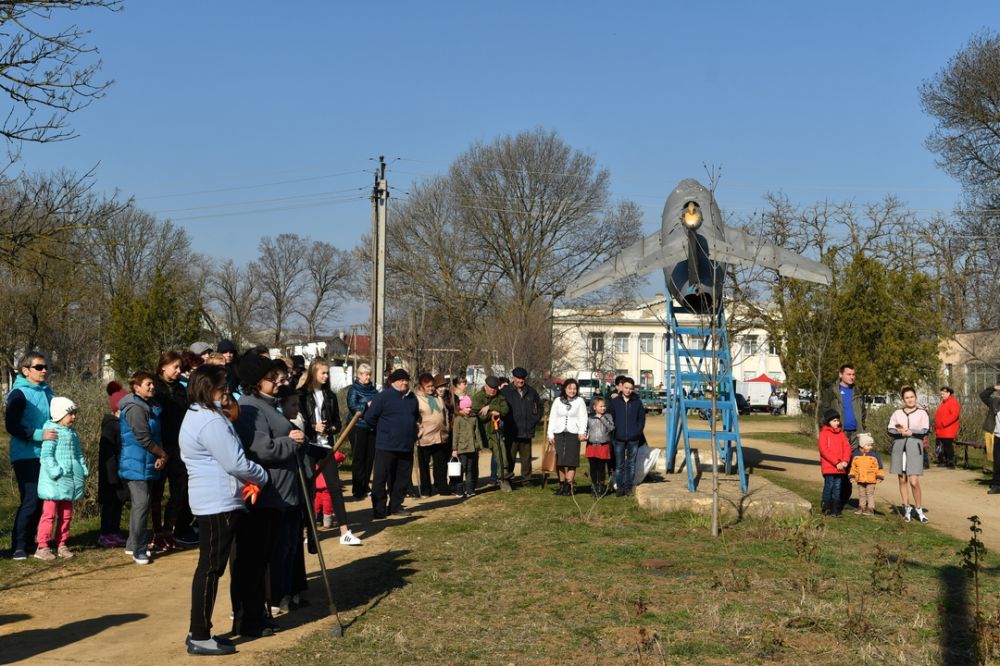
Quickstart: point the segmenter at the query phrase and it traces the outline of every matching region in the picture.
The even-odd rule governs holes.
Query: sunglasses
[[[47,370],[47,365],[43,364],[34,364],[36,365],[26,366],[37,371],[42,371]]]

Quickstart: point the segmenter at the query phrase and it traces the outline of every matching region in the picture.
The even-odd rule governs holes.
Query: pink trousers
[[[47,548],[53,535],[54,523],[58,522],[57,546],[66,545],[69,537],[73,504],[71,500],[44,500],[42,514],[38,523],[37,541],[39,548]]]

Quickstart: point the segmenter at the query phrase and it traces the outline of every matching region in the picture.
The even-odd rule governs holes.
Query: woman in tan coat
[[[438,495],[452,495],[448,484],[447,465],[451,448],[448,443],[449,437],[449,424],[448,413],[443,400],[436,395],[435,387],[437,383],[432,375],[425,373],[418,376],[418,389],[415,393],[419,404],[420,416],[417,445],[420,489],[421,496],[431,496],[435,490]],[[431,480],[431,467],[433,467],[433,488]]]

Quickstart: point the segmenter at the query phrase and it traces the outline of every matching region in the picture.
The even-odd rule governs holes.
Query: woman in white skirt
[[[581,445],[587,438],[588,413],[585,401],[578,394],[578,382],[574,379],[567,379],[563,384],[561,397],[553,401],[549,416],[547,438],[554,445],[556,452],[556,464],[560,485],[556,495],[572,495],[575,471],[580,461]]]
[[[930,430],[929,413],[917,406],[917,396],[912,386],[904,386],[900,391],[900,395],[904,402],[903,408],[896,410],[889,419],[888,432],[893,441],[891,464],[891,472],[897,474],[902,502],[902,513],[905,521],[911,521],[914,512],[922,524],[928,522],[922,506],[922,492],[919,478],[923,473],[923,452],[924,442]],[[914,506],[909,503],[909,496],[911,489]]]

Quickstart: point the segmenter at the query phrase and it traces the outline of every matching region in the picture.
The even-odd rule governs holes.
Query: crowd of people
[[[133,372],[126,388],[114,381],[108,385],[108,412],[103,416],[97,463],[101,547],[121,548],[138,566],[177,548],[198,547],[200,556],[193,577],[188,652],[205,656],[234,652],[232,642],[213,635],[211,619],[221,575],[231,568],[232,633],[244,637],[268,636],[275,631],[274,615],[299,607],[306,587],[305,553],[319,548],[307,523],[339,531],[340,545],[362,545],[350,526],[338,466],[346,458],[336,447],[347,429],[352,452],[351,491],[353,501],[370,501],[373,520],[411,515],[404,503],[407,495],[474,497],[485,485],[479,479],[480,450],[491,452],[491,483],[504,493],[533,483],[532,441],[546,408],[523,368],[514,368],[511,380],[491,375],[472,393],[465,376],[419,374],[412,392],[409,372],[396,368],[378,391],[369,366],[361,363],[346,395],[347,415],[342,420],[337,396],[330,388],[330,363],[324,359],[271,358],[266,348],[256,346],[239,355],[234,343],[223,339],[216,348],[197,342],[184,352],[163,351],[154,370]],[[5,426],[10,436],[10,456],[20,495],[12,536],[13,560],[72,558],[68,542],[74,502],[82,498],[89,470],[74,426],[79,409],[71,398],[52,393],[45,356],[27,353],[6,402]],[[567,379],[548,410],[542,469],[558,473],[557,495],[575,495],[581,454],[589,463],[590,492],[596,497],[630,495],[634,482],[637,449],[644,440],[645,410],[630,377],[618,376],[613,394],[584,402],[575,379]],[[886,477],[882,459],[874,452],[853,367],[845,364],[821,398],[820,462],[824,480],[822,512],[839,517],[856,483],[860,514],[873,515],[875,486]],[[890,473],[898,475],[903,519],[927,522],[920,484],[931,421],[909,385],[899,392],[904,404],[885,425],[893,444]],[[942,404],[933,419],[942,464],[953,464],[960,409],[949,387],[941,387]],[[1000,423],[994,407],[987,431],[994,459],[994,479],[1000,479]],[[1000,403],[998,384],[980,395],[986,404]],[[129,507],[127,536],[120,531],[126,502]],[[411,483],[415,459],[418,481]]]

